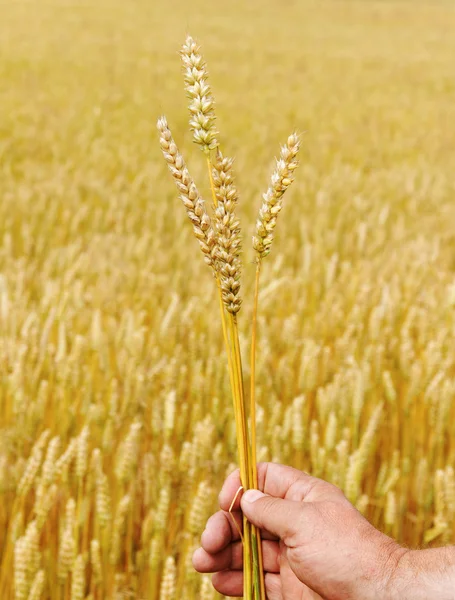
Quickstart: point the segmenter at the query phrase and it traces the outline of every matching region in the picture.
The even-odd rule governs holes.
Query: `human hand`
[[[289,467],[265,462],[258,466],[260,492],[249,490],[234,505],[232,514],[240,528],[242,523],[241,509],[248,519],[262,530],[265,577],[268,600],[384,600],[397,597],[394,586],[399,565],[408,551],[377,530],[357,511],[336,486]],[[242,561],[242,547],[237,529],[227,511],[241,484],[237,470],[227,478],[219,497],[221,510],[210,518],[201,539],[202,548],[197,549],[193,557],[194,567],[200,572],[214,572],[213,585],[221,593],[228,596],[242,596],[243,586]]]

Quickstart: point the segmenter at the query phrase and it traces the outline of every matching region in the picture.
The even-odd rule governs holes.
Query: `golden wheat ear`
[[[215,250],[215,237],[210,218],[206,210],[205,203],[200,195],[196,186],[189,172],[173,138],[165,116],[158,119],[157,125],[160,135],[160,144],[163,154],[176,185],[180,193],[180,197],[187,211],[188,216],[193,226],[193,230],[204,256],[205,262],[215,270],[215,262],[214,258]]]
[[[217,201],[214,224],[216,233],[216,248],[217,264],[220,280],[223,302],[228,312],[235,314],[240,310],[241,305],[240,288],[241,266],[241,248],[240,225],[235,213],[235,209],[238,202],[238,196],[234,181],[232,169],[233,159],[225,158],[218,149],[213,166],[212,175],[214,190]]]
[[[278,215],[282,208],[282,199],[284,194],[294,180],[293,173],[298,165],[297,157],[300,146],[300,140],[298,134],[294,133],[288,137],[286,144],[281,147],[280,158],[276,160],[276,166],[271,178],[271,183],[263,197],[263,202],[261,206],[256,224],[256,231],[253,237],[253,246],[257,253],[259,259],[266,257],[270,251],[276,225]]]
[[[199,46],[191,36],[187,36],[180,53],[184,70],[185,88],[190,101],[189,105],[190,117],[190,127],[193,132],[194,142],[199,145],[207,155],[218,146],[217,137],[217,132],[215,126],[215,119],[214,102],[208,80],[208,74],[205,62],[201,54]]]

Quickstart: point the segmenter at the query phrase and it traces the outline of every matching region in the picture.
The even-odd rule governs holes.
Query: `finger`
[[[214,574],[212,578],[213,585],[218,592],[226,596],[243,597],[243,573],[240,571],[223,571]],[[283,600],[281,592],[281,585],[279,575],[270,573],[266,573],[265,578],[265,585],[268,600]]]
[[[196,570],[201,573],[212,573],[225,570],[243,570],[243,546],[241,542],[236,542],[216,554],[211,554],[207,552],[202,548],[197,549],[193,555],[193,565]],[[279,573],[279,547],[278,542],[265,541],[262,545],[263,553],[263,562],[265,571],[273,573]]]
[[[308,495],[315,485],[325,483],[320,480],[294,468],[273,463],[259,463],[258,468],[258,486],[260,490],[269,495],[280,498],[286,498],[294,500],[303,500],[306,495]],[[220,507],[224,510],[229,510],[232,502],[241,484],[239,472],[237,469],[227,478],[220,493],[219,498]],[[242,494],[239,494],[233,507],[234,510],[238,510],[240,505]]]
[[[300,600],[323,600],[321,596],[300,581],[292,569],[287,559],[283,543],[280,543],[281,549],[280,560],[280,577],[282,588],[282,593],[285,599],[286,598],[296,597],[296,590],[301,590],[301,595],[298,596]]]
[[[261,529],[265,529],[278,537],[285,542],[293,545],[292,540],[303,531],[304,531],[309,520],[310,515],[314,514],[314,507],[312,503],[297,502],[269,496],[257,490],[250,490],[243,495],[241,506],[244,514],[248,519],[252,523]]]
[[[280,575],[270,573],[266,573],[265,578],[265,584],[267,596],[267,600],[283,600],[283,595]]]
[[[240,470],[236,468],[226,479],[223,485],[220,493],[218,498],[219,502],[220,508],[225,511],[229,511],[231,507],[231,504],[235,497],[240,487],[242,486],[240,476]],[[241,493],[239,494],[233,508],[239,511]]]
[[[205,529],[201,537],[201,546],[209,553],[216,554],[228,546],[233,542],[237,541],[241,538],[239,532],[243,529],[243,522],[242,514],[237,511],[230,513],[219,511],[208,519]],[[261,532],[262,539],[276,540],[276,537],[267,532]],[[234,524],[233,519],[234,518],[237,525]]]
[[[241,531],[243,526],[242,521],[242,516],[240,512],[230,513],[219,511],[208,519],[205,529],[201,537],[201,546],[209,553],[217,553],[224,549],[232,542],[240,539],[239,529]],[[233,523],[234,518],[237,526]]]
[[[243,597],[243,573],[240,571],[222,571],[215,573],[212,577],[212,583],[214,588],[221,594],[226,596]]]

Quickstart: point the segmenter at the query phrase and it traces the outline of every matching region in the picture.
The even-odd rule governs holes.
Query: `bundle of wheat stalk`
[[[241,305],[240,287],[241,269],[241,245],[240,226],[235,211],[238,199],[232,167],[233,160],[222,155],[215,125],[214,103],[208,80],[206,65],[196,42],[188,35],[181,52],[187,94],[189,98],[190,124],[195,143],[199,145],[206,157],[214,214],[210,217],[204,201],[198,191],[173,138],[165,117],[161,117],[158,122],[161,149],[176,184],[204,256],[204,260],[212,268],[219,295],[221,323],[226,350],[229,376],[234,406],[238,455],[242,487],[238,491],[257,488],[257,449],[255,386],[255,370],[260,263],[269,254],[278,215],[282,207],[282,197],[293,180],[293,173],[297,166],[299,140],[296,134],[290,135],[281,152],[259,212],[253,244],[257,257],[252,328],[251,355],[251,381],[249,411],[246,399],[237,320]],[[243,543],[244,577],[244,599],[265,600],[264,576],[260,532],[243,517],[243,530],[240,534]]]

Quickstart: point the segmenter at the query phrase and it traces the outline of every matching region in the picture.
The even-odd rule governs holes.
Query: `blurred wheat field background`
[[[194,177],[208,198],[204,161],[192,144],[177,50],[189,31],[203,44],[226,153],[235,156],[244,240],[244,304],[239,317],[244,355],[248,352],[254,268],[250,238],[275,152],[294,127],[303,132],[300,167],[285,203],[272,256],[263,264],[257,368],[259,459],[284,462],[336,483],[376,526],[413,547],[455,542],[455,154],[453,150],[455,114],[455,9],[452,2],[334,1],[205,3],[104,0],[95,4],[12,0],[2,5],[0,27],[0,486],[0,597],[21,600],[147,599],[168,600],[217,599],[208,579],[193,572],[190,559],[225,475],[236,466],[235,428],[214,283],[203,262],[162,160],[155,130],[156,118],[165,111]]]

